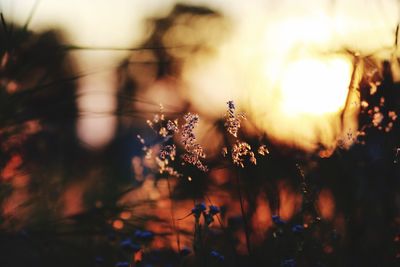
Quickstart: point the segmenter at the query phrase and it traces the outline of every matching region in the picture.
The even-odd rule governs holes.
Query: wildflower
[[[175,160],[176,152],[176,146],[174,145],[165,145],[161,150],[160,154],[160,158],[164,160],[165,159],[169,158],[173,161]]]
[[[233,101],[228,101],[227,103],[228,107],[227,114],[226,112],[225,118],[226,120],[224,125],[227,129],[227,131],[235,137],[237,137],[237,135],[238,131],[241,126],[241,120],[246,118],[245,117],[244,114],[235,114],[235,110],[236,108]]]
[[[191,164],[195,166],[199,169],[205,172],[209,169],[201,162],[200,158],[205,158],[205,154],[200,144],[198,144],[194,133],[194,129],[199,120],[199,115],[195,114],[188,113],[184,115],[185,124],[182,127],[181,136],[183,145],[186,151],[186,152],[182,157],[183,161],[187,163]]]
[[[196,204],[195,206],[192,210],[192,214],[197,218],[199,218],[201,213],[205,211],[206,209],[206,207],[204,203],[199,203],[201,204]]]
[[[173,121],[169,120],[168,119],[167,126],[167,130],[172,131],[170,132],[178,133],[179,131],[178,125],[178,121],[177,119]]]
[[[171,176],[177,177],[181,177],[183,175],[179,173],[173,168],[174,167],[169,166],[169,160],[167,159],[162,159],[158,157],[156,157],[156,162],[159,167],[159,174],[166,173]]]
[[[301,233],[304,229],[303,225],[297,224],[292,227],[292,232],[297,233]]]
[[[272,215],[272,220],[276,225],[281,226],[287,223],[281,219],[279,215]]]
[[[217,252],[218,251],[212,250],[210,254],[213,258],[215,258],[220,261],[224,261],[225,257],[224,259],[224,256]]]
[[[214,222],[214,218],[213,217],[220,212],[220,210],[217,206],[211,205],[209,207],[208,213],[203,213],[203,214],[205,221],[206,224],[209,225],[213,222]],[[204,211],[205,210],[205,206],[201,206],[200,209]]]
[[[161,127],[159,131],[159,135],[163,137],[166,137],[168,134],[168,132],[166,128],[165,127]]]
[[[186,150],[188,150],[195,144],[196,140],[196,139],[195,135],[193,131],[195,127],[199,120],[199,118],[198,114],[194,114],[188,113],[184,115],[185,124],[182,127],[182,134],[181,132],[182,138],[182,142]]]
[[[178,120],[173,121],[169,120],[166,123],[165,121],[164,108],[162,104],[160,104],[160,108],[159,113],[154,115],[152,120],[147,120],[146,122],[151,129],[156,133],[162,137],[166,137],[171,136],[175,133],[178,132]]]
[[[269,155],[269,151],[266,146],[267,145],[261,145],[258,149],[258,154],[262,155],[263,156],[267,155],[268,153]]]
[[[251,163],[256,164],[256,160],[254,152],[251,151],[251,147],[248,143],[240,141],[238,141],[233,145],[232,150],[232,157],[233,163],[240,166],[244,169],[244,156],[248,156]]]
[[[146,240],[152,239],[154,236],[153,232],[147,231],[136,230],[134,234],[135,237],[139,239]]]
[[[395,121],[397,119],[397,115],[395,111],[390,111],[389,110],[388,115],[392,121]]]
[[[373,118],[372,122],[375,127],[379,126],[383,120],[384,119],[384,115],[380,112],[377,112],[373,114]]]
[[[211,205],[209,207],[209,212],[211,215],[215,215],[219,213],[220,211],[220,210],[217,206]]]
[[[123,240],[120,244],[121,247],[126,250],[136,252],[140,250],[141,249],[140,245],[132,243],[132,240],[130,239],[127,239]]]

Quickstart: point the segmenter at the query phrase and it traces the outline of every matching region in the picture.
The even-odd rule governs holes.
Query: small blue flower
[[[286,224],[286,222],[281,219],[279,215],[272,215],[272,220],[276,225],[281,226]]]
[[[283,260],[281,263],[281,267],[296,267],[296,261],[293,259],[286,259],[287,260]]]
[[[206,205],[203,203],[199,203],[201,204],[197,204],[196,207],[197,208],[201,211],[202,211],[202,212],[206,210]]]
[[[141,248],[139,244],[134,244],[131,239],[127,239],[123,240],[120,244],[120,246],[124,249],[129,251],[136,252],[140,250]]]
[[[150,239],[154,237],[154,234],[152,232],[148,231],[143,231],[141,237],[141,238],[146,239]]]
[[[135,237],[139,239],[151,239],[155,236],[154,235],[152,232],[148,231],[146,231],[136,230],[134,234]]]
[[[126,239],[122,241],[121,240],[120,246],[123,248],[128,248],[132,245],[132,241],[130,239]]]
[[[129,267],[130,266],[129,262],[117,262],[115,266],[116,267]]]
[[[209,207],[209,212],[211,215],[215,215],[219,213],[220,211],[220,210],[217,206],[211,205]]]
[[[201,213],[205,211],[206,209],[206,205],[203,203],[199,203],[201,204],[196,204],[194,208],[192,209],[192,213],[193,213],[195,217],[199,218]]]
[[[225,257],[216,251],[214,250],[212,251],[211,251],[210,255],[220,261],[224,261],[225,258],[223,258]]]
[[[303,232],[304,228],[304,226],[299,224],[297,224],[292,227],[292,232],[296,233],[300,233]]]

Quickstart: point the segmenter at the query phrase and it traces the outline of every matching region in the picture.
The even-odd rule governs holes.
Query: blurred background
[[[400,8],[398,1],[333,0],[325,1],[244,1],[88,0],[0,0],[1,21],[0,46],[0,266],[116,266],[120,263],[135,266],[395,266],[400,261],[400,170],[400,131],[397,119],[400,107],[398,39]],[[183,115],[188,112],[199,114],[200,120],[195,129],[197,140],[204,150],[209,171],[205,173],[176,161],[172,163],[181,176],[159,173],[161,167],[154,157],[146,156],[150,150],[157,156],[166,144],[177,143],[178,160],[185,152],[178,134],[166,140],[148,125],[148,119],[156,125],[161,117],[184,124]],[[195,204],[200,202],[221,207],[221,214],[199,252],[193,216],[186,218]],[[267,156],[257,153],[257,166],[248,162],[243,170],[220,154],[224,148],[233,148],[236,140],[247,142],[255,151],[261,146],[268,148]],[[233,138],[223,127],[228,101],[234,101],[237,111],[245,114],[238,137]],[[205,265],[196,261],[196,256],[209,250],[224,254],[225,261],[211,261]],[[298,235],[291,227],[292,223],[310,229]],[[278,225],[271,215],[279,215],[286,225]],[[150,231],[150,236],[137,236],[136,231]],[[126,250],[126,239],[135,243]]]

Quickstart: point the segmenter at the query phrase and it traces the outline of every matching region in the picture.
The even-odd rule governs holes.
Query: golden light
[[[328,113],[333,113],[339,111],[344,107],[346,100],[351,77],[352,67],[351,61],[343,57],[333,57],[329,58],[310,58],[298,60],[288,64],[281,81],[281,86],[280,90],[281,98],[282,111],[290,116],[294,116],[304,114],[322,115]]]
[[[321,149],[332,151],[347,133],[356,131],[358,127],[356,118],[358,97],[349,88],[353,70],[353,57],[337,52],[343,47],[338,40],[334,20],[323,12],[304,11],[298,14],[290,14],[290,16],[279,16],[264,20],[259,17],[236,25],[223,43],[216,42],[217,51],[211,58],[199,53],[194,61],[192,56],[184,65],[182,79],[186,86],[184,92],[196,110],[211,117],[219,117],[225,112],[225,101],[233,100],[237,105],[258,128],[267,133],[271,141],[303,149],[310,152]],[[355,84],[362,71],[357,68]],[[354,105],[344,110],[346,103],[353,103]]]

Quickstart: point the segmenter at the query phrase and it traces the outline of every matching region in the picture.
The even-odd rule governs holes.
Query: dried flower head
[[[209,169],[199,160],[206,157],[202,147],[197,142],[196,137],[194,133],[194,129],[197,124],[199,120],[198,114],[186,113],[184,117],[185,122],[181,130],[181,137],[182,143],[186,152],[182,156],[183,161],[187,163],[195,166],[199,169],[206,172]]]
[[[245,117],[243,113],[236,114],[236,108],[233,101],[228,101],[227,104],[228,105],[228,109],[225,115],[225,122],[224,126],[228,129],[226,130],[235,137],[237,137],[237,135],[238,131],[241,126],[241,121],[246,118]]]
[[[173,143],[173,145],[167,145],[162,148],[161,147],[160,155],[160,159],[171,159],[171,161],[174,161],[176,156],[176,147]]]
[[[176,118],[174,121],[168,120],[167,122],[164,113],[164,108],[162,104],[160,104],[160,106],[159,113],[154,115],[152,120],[147,120],[146,122],[150,128],[154,131],[160,136],[164,138],[171,136],[175,133],[179,132],[178,125],[178,121]]]
[[[269,154],[269,151],[267,147],[265,146],[267,145],[261,145],[258,149],[258,154],[265,156],[265,155]]]
[[[172,132],[177,133],[179,132],[178,124],[178,120],[176,118],[174,121],[168,120],[167,125],[167,130]]]
[[[155,158],[157,164],[159,168],[159,173],[161,174],[165,173],[171,176],[180,177],[183,175],[179,173],[174,169],[174,168],[169,165],[169,162],[171,162],[167,159],[162,159],[158,157]]]
[[[254,152],[251,150],[251,146],[247,143],[242,141],[238,141],[233,145],[231,154],[232,156],[233,163],[243,168],[244,168],[244,161],[245,157],[248,157],[250,162],[255,165],[256,165],[256,160]]]

